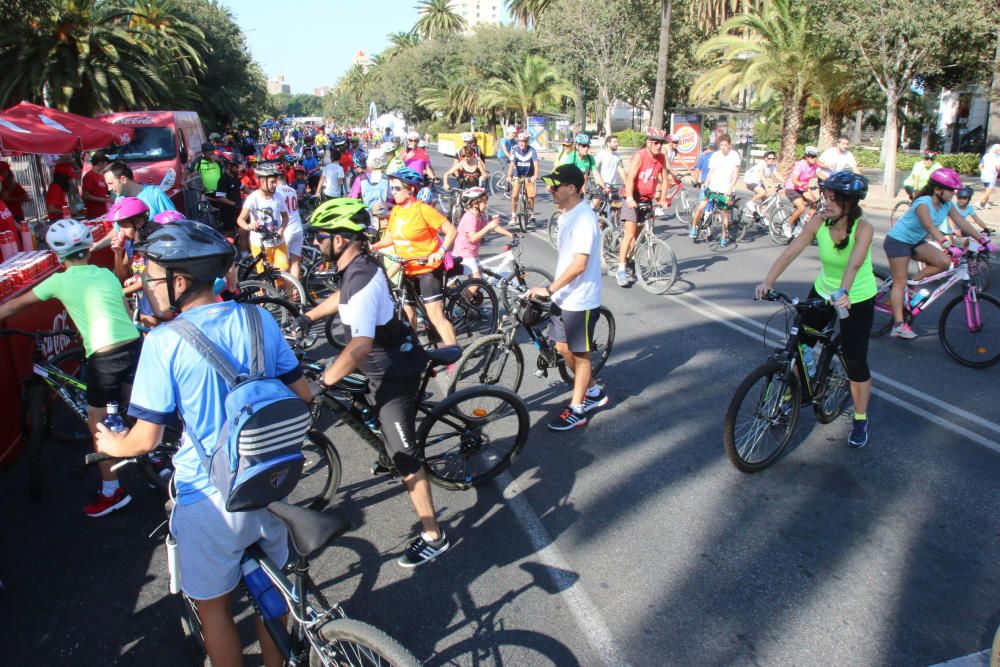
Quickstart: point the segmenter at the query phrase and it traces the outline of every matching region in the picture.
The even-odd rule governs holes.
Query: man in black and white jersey
[[[363,202],[355,200],[353,206],[332,199],[319,206],[312,215],[311,228],[315,231],[316,243],[323,254],[336,264],[342,278],[341,289],[299,319],[298,326],[308,328],[315,321],[339,311],[349,342],[323,374],[320,384],[324,390],[359,369],[368,377],[369,397],[376,410],[387,452],[402,478],[423,530],[397,562],[409,569],[432,559],[449,548],[448,538],[437,522],[429,481],[417,450],[415,434],[416,394],[428,359],[408,324],[395,317],[395,307],[384,271],[378,261],[367,252],[364,232],[369,218]]]
[[[511,212],[512,218],[516,217],[518,197],[522,185],[526,190],[531,223],[536,221],[535,212],[536,180],[539,174],[539,158],[534,148],[529,145],[527,133],[522,132],[517,135],[517,143],[510,153],[510,160],[507,171],[507,179],[512,183]],[[514,178],[520,179],[515,182]]]

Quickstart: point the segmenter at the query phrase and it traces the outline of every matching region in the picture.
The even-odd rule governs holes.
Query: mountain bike
[[[564,381],[572,386],[574,378],[573,372],[566,366],[564,359],[544,330],[553,310],[559,311],[550,301],[542,301],[519,295],[512,295],[510,313],[505,318],[499,332],[479,339],[464,351],[451,373],[448,388],[449,393],[480,385],[505,388],[517,393],[523,378],[524,357],[516,338],[518,331],[524,331],[538,352],[535,375],[541,378],[548,377],[548,369],[555,367]],[[595,325],[592,355],[592,373],[594,377],[603,368],[613,347],[615,336],[615,320],[609,309],[601,305],[596,311],[597,321]]]
[[[910,281],[904,286],[903,303],[904,322],[909,324],[955,284],[962,283],[962,292],[944,306],[938,321],[939,339],[947,354],[960,364],[973,368],[986,368],[1000,361],[1000,299],[980,292],[975,277],[992,249],[970,241],[970,247],[952,268],[917,282]],[[874,272],[878,283],[878,291],[875,297],[875,316],[871,333],[872,337],[884,336],[893,326],[893,316],[890,298],[892,279],[886,272],[876,268]],[[914,301],[914,294],[923,291],[923,286],[939,283],[924,299]]]
[[[508,242],[501,254],[479,261],[479,269],[484,278],[499,294],[506,313],[510,311],[512,294],[523,295],[531,288],[549,285],[554,279],[549,272],[539,268],[520,264],[523,247],[521,237],[516,236]]]
[[[783,238],[783,226],[788,220],[790,213],[781,203],[781,190],[779,189],[759,202],[752,213],[747,214],[749,210],[747,206],[743,207],[743,224],[748,230],[756,225],[762,225],[774,241],[776,236]]]
[[[665,241],[656,237],[654,231],[653,202],[641,201],[637,203],[637,216],[641,218],[645,214],[645,223],[639,226],[637,235],[626,256],[627,264],[634,263],[636,278],[643,289],[654,294],[664,294],[672,287],[677,278],[677,259],[670,245]],[[619,261],[619,250],[624,234],[624,228],[609,227],[602,232],[601,245],[603,262],[609,272],[616,271]]]
[[[528,204],[528,197],[526,191],[526,186],[528,182],[528,177],[513,177],[512,183],[517,182],[522,186],[519,188],[518,199],[514,211],[514,216],[521,232],[526,234],[528,225],[529,217],[534,213],[529,211]]]
[[[763,299],[782,302],[794,312],[783,346],[774,350],[766,362],[749,373],[737,388],[726,412],[723,433],[724,448],[731,463],[742,472],[751,473],[765,469],[777,460],[789,443],[797,422],[802,404],[812,405],[818,421],[823,424],[831,423],[843,413],[851,396],[840,344],[840,333],[834,334],[835,318],[822,332],[803,323],[803,314],[810,309],[830,308],[824,299],[816,298],[801,302],[773,290]],[[814,374],[810,376],[804,357],[804,345],[799,343],[800,331],[816,338],[822,347],[817,359]]]
[[[677,221],[686,224],[690,224],[692,215],[697,199],[684,188],[684,179],[687,178],[692,185],[696,185],[693,180],[688,170],[678,170],[673,173],[680,178],[668,186],[667,201],[667,209],[674,204],[674,214]]]
[[[263,244],[255,256],[248,253],[236,262],[239,291],[243,292],[258,289],[263,292],[268,290],[260,285],[274,287],[287,299],[294,302],[305,303],[307,299],[305,290],[299,280],[286,271],[280,270],[269,261],[267,255],[267,249]],[[283,242],[275,231],[264,229],[259,232],[263,241],[272,242]]]
[[[734,196],[727,196],[714,192],[709,195],[708,203],[696,228],[696,235],[692,242],[706,242],[713,251],[721,251],[731,249],[743,239],[747,229],[742,220],[742,210],[738,207],[739,198]],[[728,207],[728,225],[724,225],[724,215],[725,211],[723,207]],[[729,242],[725,246],[721,245],[722,239],[726,237],[727,226]]]
[[[776,244],[781,245],[787,244],[797,235],[796,230],[800,232],[802,228],[816,216],[822,217],[825,211],[825,202],[823,197],[819,196],[816,201],[808,203],[797,221],[797,226],[791,236],[786,235],[784,228],[791,216],[791,212],[786,216],[782,217],[781,225],[776,224],[777,219],[775,219],[769,229],[772,241]],[[814,186],[809,189],[817,192],[820,189],[816,186]]]

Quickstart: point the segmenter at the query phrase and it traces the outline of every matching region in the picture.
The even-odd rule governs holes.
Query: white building
[[[368,71],[372,64],[371,58],[366,54],[364,50],[359,50],[355,55],[352,61],[353,65],[360,65],[365,73]]]
[[[500,23],[504,16],[502,0],[451,0],[451,8],[458,14],[464,18],[470,30],[476,25],[482,23]]]

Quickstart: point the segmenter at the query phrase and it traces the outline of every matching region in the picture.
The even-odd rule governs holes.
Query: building
[[[464,18],[470,30],[476,25],[482,23],[500,23],[504,17],[502,0],[451,0],[451,8],[458,14]]]
[[[987,130],[990,110],[989,91],[979,84],[960,91],[943,90],[938,98],[936,131],[944,138],[944,152],[963,152],[980,153],[984,151],[987,143]]]
[[[290,85],[285,83],[283,74],[279,74],[274,78],[267,81],[267,90],[269,94],[291,94]]]
[[[365,73],[368,71],[372,64],[370,57],[366,54],[364,50],[359,49],[359,51],[355,55],[353,59],[353,65],[360,65]]]
[[[322,86],[320,87],[314,88],[314,95],[320,97],[324,97],[328,94],[333,91],[333,88],[329,86]]]

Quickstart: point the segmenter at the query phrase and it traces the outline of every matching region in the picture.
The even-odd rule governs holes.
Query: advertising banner
[[[678,154],[674,161],[675,165],[690,169],[694,169],[701,151],[701,137],[703,117],[699,114],[671,114],[671,134],[678,138]]]
[[[527,130],[529,138],[529,145],[537,151],[546,150],[548,143],[548,134],[544,117],[529,117],[528,120]]]

